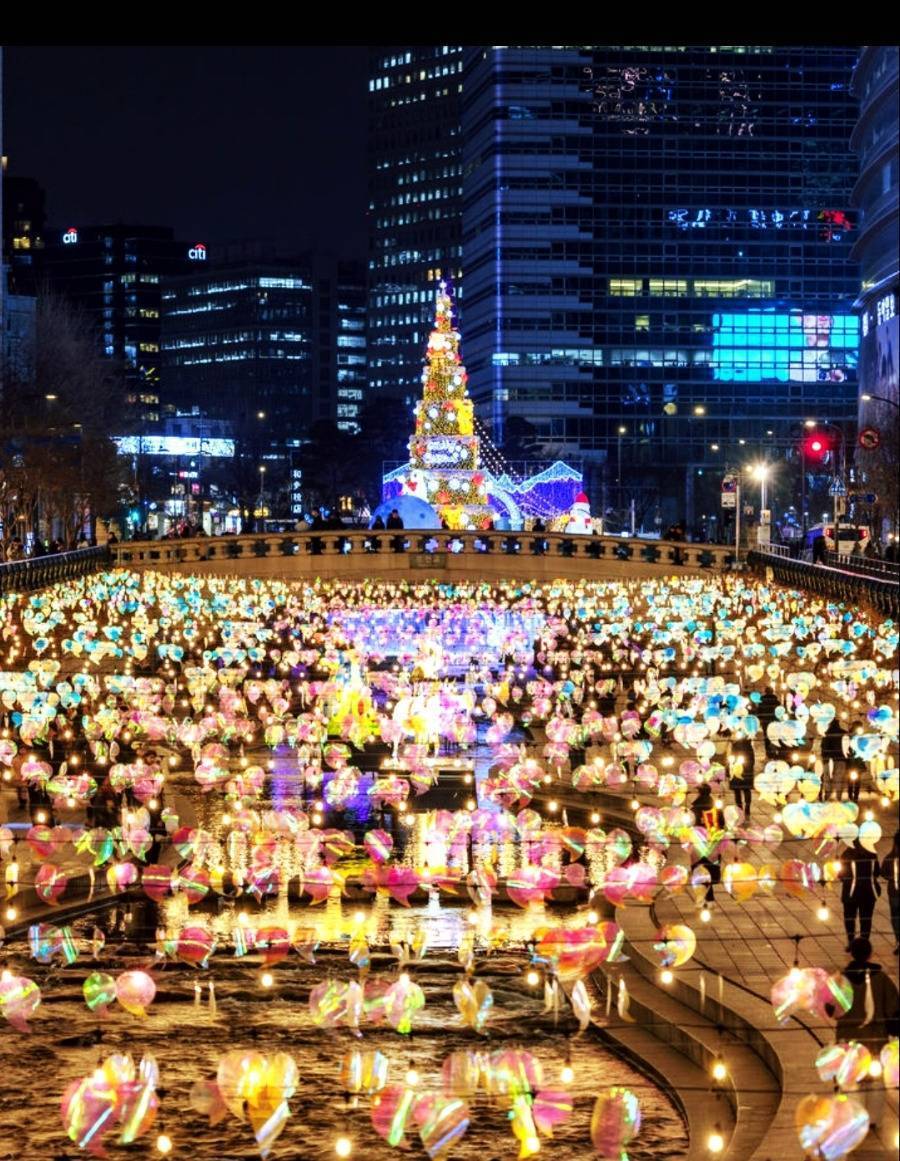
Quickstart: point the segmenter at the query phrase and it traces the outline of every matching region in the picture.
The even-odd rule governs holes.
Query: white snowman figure
[[[592,534],[593,526],[588,498],[584,492],[580,492],[576,496],[569,514],[569,518],[565,528],[565,534]]]

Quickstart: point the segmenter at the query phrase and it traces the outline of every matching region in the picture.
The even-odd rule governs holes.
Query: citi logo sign
[[[189,260],[204,261],[207,259],[207,248],[205,244],[201,243],[198,243],[187,251]]]
[[[63,244],[76,244],[78,241],[78,232],[76,228],[70,227],[62,236],[62,240]]]

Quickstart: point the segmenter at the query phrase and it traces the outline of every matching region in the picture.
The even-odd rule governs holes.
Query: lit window
[[[643,292],[643,279],[609,279],[609,294],[613,296],[635,297]]]
[[[688,292],[688,284],[686,280],[674,279],[655,279],[651,278],[649,281],[649,293],[654,296],[685,296]]]

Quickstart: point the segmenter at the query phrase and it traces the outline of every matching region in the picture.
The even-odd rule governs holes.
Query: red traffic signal
[[[831,449],[831,442],[826,434],[816,431],[812,431],[805,438],[803,442],[803,449],[806,460],[811,463],[822,463]]]

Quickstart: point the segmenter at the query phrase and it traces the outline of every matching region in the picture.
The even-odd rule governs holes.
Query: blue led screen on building
[[[713,314],[712,378],[723,381],[844,382],[857,365],[859,341],[859,321],[855,315],[822,315],[797,312],[750,311],[741,313]]]

